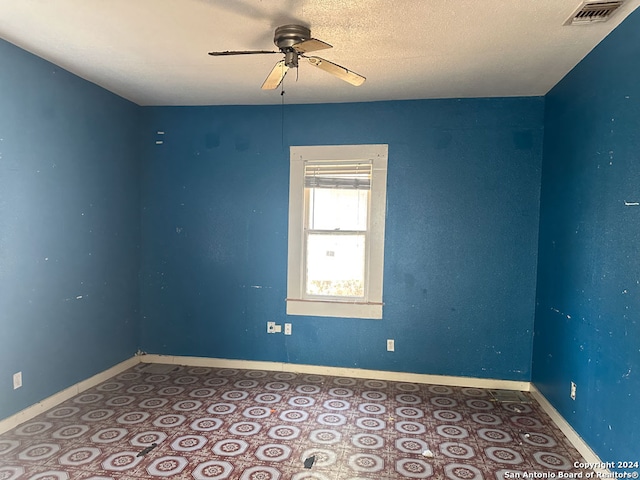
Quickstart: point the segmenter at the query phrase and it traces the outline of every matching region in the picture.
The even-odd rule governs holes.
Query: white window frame
[[[287,293],[286,314],[293,315],[375,319],[381,319],[383,312],[384,237],[385,233],[388,144],[370,144],[365,145],[311,146],[290,146],[290,174]],[[305,162],[322,163],[342,162],[372,161],[372,170],[368,232],[369,244],[366,249],[365,270],[365,295],[363,301],[347,301],[331,297],[327,299],[306,298],[304,284],[304,221],[305,215],[304,178]]]

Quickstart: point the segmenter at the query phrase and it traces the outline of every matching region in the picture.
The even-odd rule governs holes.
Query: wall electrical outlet
[[[284,326],[284,334],[287,335],[291,335],[292,333],[292,324],[290,323],[285,323]]]
[[[577,387],[575,383],[573,382],[571,382],[571,386],[570,395],[572,400],[576,400],[576,393]]]
[[[22,387],[22,372],[18,372],[13,375],[13,386],[14,390],[19,388]]]
[[[394,350],[395,352],[395,343],[393,339],[387,339],[387,351],[393,352]]]

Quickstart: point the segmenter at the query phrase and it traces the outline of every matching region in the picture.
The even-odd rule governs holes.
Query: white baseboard
[[[120,373],[140,363],[140,356],[135,356],[89,378],[73,385],[35,404],[30,406],[19,412],[7,418],[0,420],[0,434],[4,433],[48,410],[84,391],[95,386]]]
[[[534,384],[531,384],[530,393],[548,415],[582,456],[585,460],[585,462],[594,465],[604,465],[604,463],[597,455],[562,416],[552,405],[537,388]],[[598,468],[593,468],[593,470],[603,474],[601,478],[612,478],[611,473],[608,469]]]
[[[529,391],[530,383],[526,382],[492,379],[409,373],[338,367],[321,366],[275,362],[254,361],[198,357],[172,356],[149,354],[140,356],[141,363],[158,363],[217,368],[232,368],[274,371],[359,378],[415,383],[494,389],[502,389],[522,391]]]

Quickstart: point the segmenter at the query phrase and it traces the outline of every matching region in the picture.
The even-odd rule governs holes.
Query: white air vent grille
[[[147,364],[149,365],[140,370],[144,373],[155,374],[164,374],[172,372],[180,369],[180,367],[176,365],[166,364]]]
[[[589,24],[595,22],[607,21],[613,13],[623,4],[622,0],[618,1],[598,2],[585,2],[565,23],[565,25],[572,25]]]
[[[531,401],[524,393],[519,391],[503,390],[489,390],[490,395],[493,400],[500,403],[531,403]]]

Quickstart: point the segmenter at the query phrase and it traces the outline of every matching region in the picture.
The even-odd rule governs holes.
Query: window
[[[289,240],[287,297],[287,313],[294,315],[326,316],[356,318],[382,318],[382,303],[384,236],[386,197],[387,145],[346,145],[342,146],[293,146],[290,150]]]

